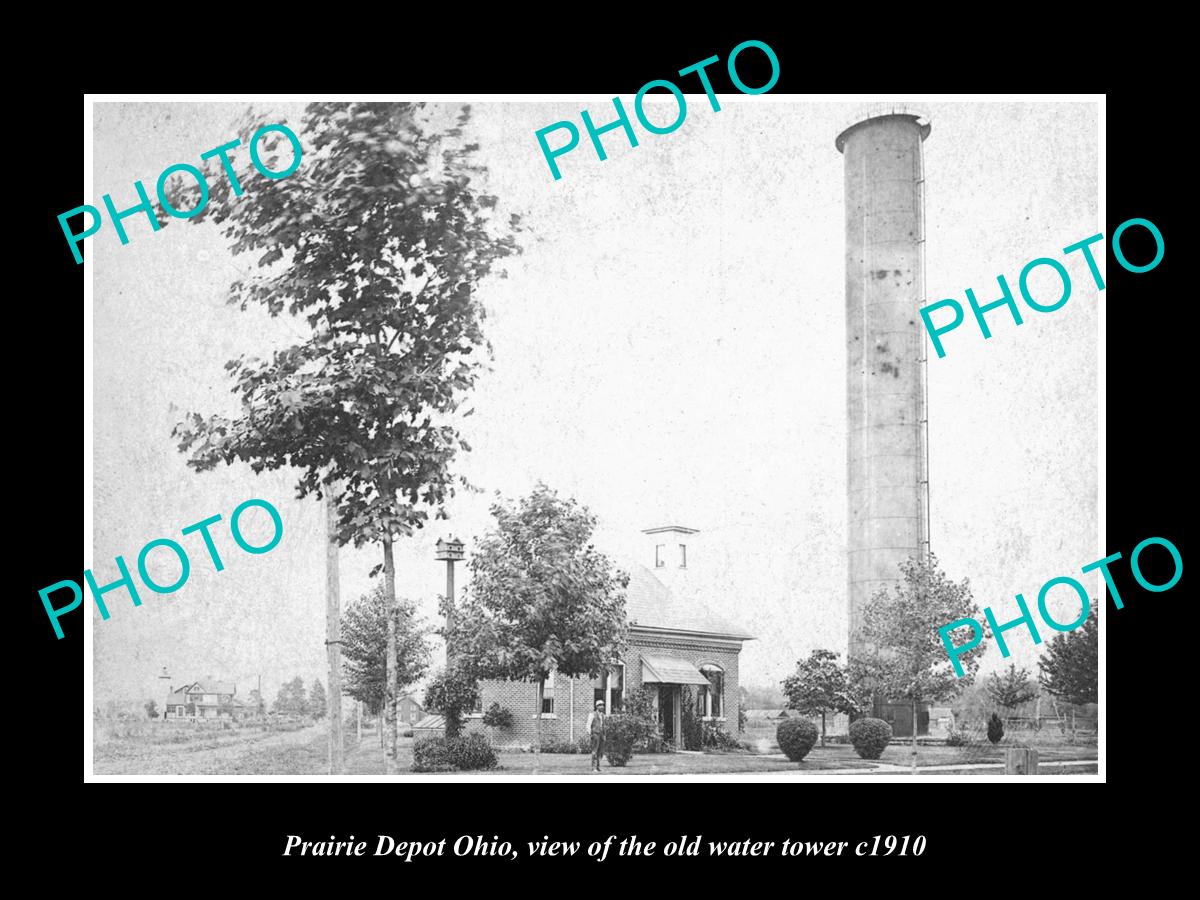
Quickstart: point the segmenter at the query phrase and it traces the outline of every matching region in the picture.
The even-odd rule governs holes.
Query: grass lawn
[[[97,742],[94,750],[95,774],[192,775],[323,775],[327,773],[327,726],[323,722],[284,732],[239,731],[210,733],[152,730]],[[794,764],[778,753],[684,753],[635,755],[624,768],[603,764],[603,776],[723,773],[781,772],[812,773],[835,770],[881,771],[896,775],[896,768],[911,765],[910,746],[892,744],[878,762],[860,759],[849,744],[815,748],[803,762]],[[585,754],[539,754],[501,751],[499,772],[511,774],[574,774],[590,778],[590,757]],[[1003,763],[1005,744],[967,747],[918,746],[918,766],[950,766],[966,764]],[[383,775],[387,769],[377,731],[365,732],[359,744],[351,727],[345,735],[347,775]],[[1097,765],[1054,767],[1056,760],[1097,759],[1096,746],[1056,745],[1038,747],[1041,774],[1095,774]],[[400,738],[398,767],[401,776],[412,771],[412,738]],[[995,775],[1002,769],[945,769],[925,773],[940,775]]]
[[[1099,766],[1095,763],[1067,766],[1042,763],[1039,759],[1039,768],[1038,775],[1073,775],[1096,774]],[[919,775],[952,776],[956,777],[969,776],[994,776],[1004,774],[1002,769],[990,768],[992,769],[954,769],[930,771],[917,770]]]
[[[94,771],[96,775],[134,774],[139,775],[237,775],[262,774],[291,775],[322,775],[328,773],[328,726],[324,723],[317,723],[293,731],[269,732],[250,730],[211,734],[179,732],[173,736],[182,739],[168,742],[155,741],[152,734],[99,742],[94,747]],[[345,743],[348,753],[357,743],[351,730]]]
[[[606,761],[601,765],[605,775],[644,775],[800,771],[814,772],[826,769],[858,768],[871,769],[872,763],[855,757],[851,761],[814,752],[801,763],[794,763],[781,756],[766,756],[748,753],[714,753],[635,754],[625,767],[612,767]],[[542,754],[538,760],[533,753],[502,753],[499,758],[504,772],[530,774],[535,772],[548,774],[589,774],[590,756],[583,754]]]
[[[927,766],[957,764],[1004,763],[1005,750],[1009,745],[1004,743],[994,746],[989,743],[984,746],[952,747],[934,745],[918,747],[918,766]],[[1093,745],[1088,746],[1056,744],[1048,746],[1037,747],[1040,763],[1056,760],[1097,759],[1097,748]],[[890,744],[878,762],[902,766],[911,766],[911,746],[902,746]],[[854,749],[846,744],[835,747],[827,747],[826,751],[836,751],[855,759]]]
[[[878,770],[880,764],[908,767],[911,763],[910,746],[890,745],[878,762],[860,759],[850,745],[831,745],[824,748],[815,748],[802,763],[792,763],[780,754],[730,753],[710,753],[636,754],[624,768],[603,765],[604,776],[765,772],[815,772],[851,769],[867,772]],[[518,752],[500,752],[498,772],[512,774],[542,774],[590,776],[590,757],[585,754],[535,754]],[[1004,744],[994,748],[990,744],[985,748],[952,748],[941,746],[918,746],[918,766],[991,763],[1004,763]],[[364,737],[363,745],[348,757],[348,774],[384,774],[384,759],[376,737]],[[1064,759],[1096,759],[1096,747],[1057,746],[1039,749],[1041,765]],[[400,739],[399,770],[401,774],[412,770],[411,739]],[[995,769],[937,770],[928,774],[997,774]],[[1049,770],[1050,774],[1095,772],[1095,766],[1074,766]],[[894,768],[882,770],[895,775]]]

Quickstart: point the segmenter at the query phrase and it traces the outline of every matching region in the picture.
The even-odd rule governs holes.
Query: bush
[[[635,745],[635,751],[639,753],[653,754],[670,753],[675,752],[675,745],[663,738],[656,723],[651,723],[646,736]]]
[[[850,726],[849,737],[858,755],[864,759],[879,759],[892,737],[892,730],[888,723],[880,719],[867,717],[856,720]]]
[[[484,770],[496,768],[498,761],[494,750],[484,735],[472,734],[467,736],[453,737],[431,736],[418,739],[413,746],[413,770],[417,772],[441,772],[457,770]]]
[[[1004,723],[994,711],[987,721],[987,737],[992,744],[998,744],[1004,735]]]
[[[417,772],[435,772],[450,771],[454,769],[447,746],[447,739],[441,736],[427,736],[416,740],[413,746],[413,770]]]
[[[591,750],[590,735],[585,733],[578,738],[576,742],[578,748],[576,752],[586,754],[590,754]]]
[[[809,753],[818,739],[819,735],[816,725],[806,718],[789,718],[782,721],[777,727],[776,738],[782,750],[790,761],[799,762]]]
[[[731,750],[740,751],[744,749],[742,742],[735,737],[726,732],[720,723],[705,721],[702,725],[702,746],[707,749]]]
[[[946,741],[946,746],[951,747],[967,747],[970,743],[969,738],[965,731],[959,730],[951,730],[948,735]]]
[[[509,728],[513,725],[513,716],[510,710],[500,706],[499,702],[493,702],[484,713],[482,719],[482,723],[486,726],[502,729]]]
[[[621,714],[615,714],[608,717],[605,724],[605,755],[611,766],[624,767],[632,756],[635,743],[643,736],[643,725],[641,720],[635,717]]]
[[[488,770],[496,768],[498,761],[495,751],[486,737],[478,732],[450,739],[447,742],[449,757],[455,768],[459,770]]]

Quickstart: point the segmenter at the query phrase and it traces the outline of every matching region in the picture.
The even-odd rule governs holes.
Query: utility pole
[[[446,644],[447,666],[449,670],[453,660],[453,653],[450,640],[455,625],[455,588],[454,567],[456,562],[461,561],[464,557],[464,543],[451,536],[447,540],[439,539],[436,545],[435,559],[446,562],[446,590],[444,610],[446,622],[447,646]]]
[[[343,742],[341,708],[341,658],[340,603],[337,530],[338,513],[333,483],[326,482],[324,496],[327,529],[326,566],[327,629],[326,645],[329,671],[328,675],[327,710],[329,721],[329,770],[331,775],[344,775]]]
[[[167,667],[164,667],[158,678],[159,682],[166,681],[167,685],[167,701],[169,701],[172,692],[171,677],[168,673]],[[169,702],[165,701],[161,718],[162,722],[166,720],[169,707]]]

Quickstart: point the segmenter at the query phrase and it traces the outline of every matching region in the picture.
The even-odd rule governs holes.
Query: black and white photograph
[[[1113,607],[1102,561],[1121,548],[1104,545],[1104,288],[1111,235],[1104,223],[1103,96],[1021,98],[818,96],[701,89],[693,74],[635,96],[457,98],[92,97],[86,209],[63,221],[63,253],[87,257],[86,478],[91,484],[87,572],[43,595],[47,628],[85,645],[87,780],[706,782],[1103,780],[1105,706],[1097,633]],[[1143,569],[1160,586],[1170,575],[1170,541],[1141,548]],[[1134,223],[1124,246],[1131,265],[1147,265],[1146,230]]]

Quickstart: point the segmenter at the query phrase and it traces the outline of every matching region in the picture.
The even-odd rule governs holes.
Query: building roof
[[[644,683],[683,684],[692,684],[709,686],[710,682],[694,665],[686,660],[674,657],[642,654],[641,660],[643,666],[642,679]]]
[[[414,705],[423,709],[423,704],[415,697],[413,693],[409,692],[400,695],[397,699],[397,701],[409,700]]]
[[[411,726],[414,729],[439,729],[444,728],[445,722],[443,716],[435,714],[430,714]]]
[[[791,717],[792,714],[786,709],[778,708],[757,708],[745,710],[747,718],[758,718],[763,719],[786,718]]]
[[[195,693],[234,694],[236,689],[234,683],[205,679],[196,682],[190,686],[190,690]]]
[[[685,599],[676,595],[644,566],[634,564],[621,566],[631,576],[626,592],[626,610],[629,624],[645,627],[711,634],[746,640],[754,638],[743,630],[730,625],[695,598]]]

